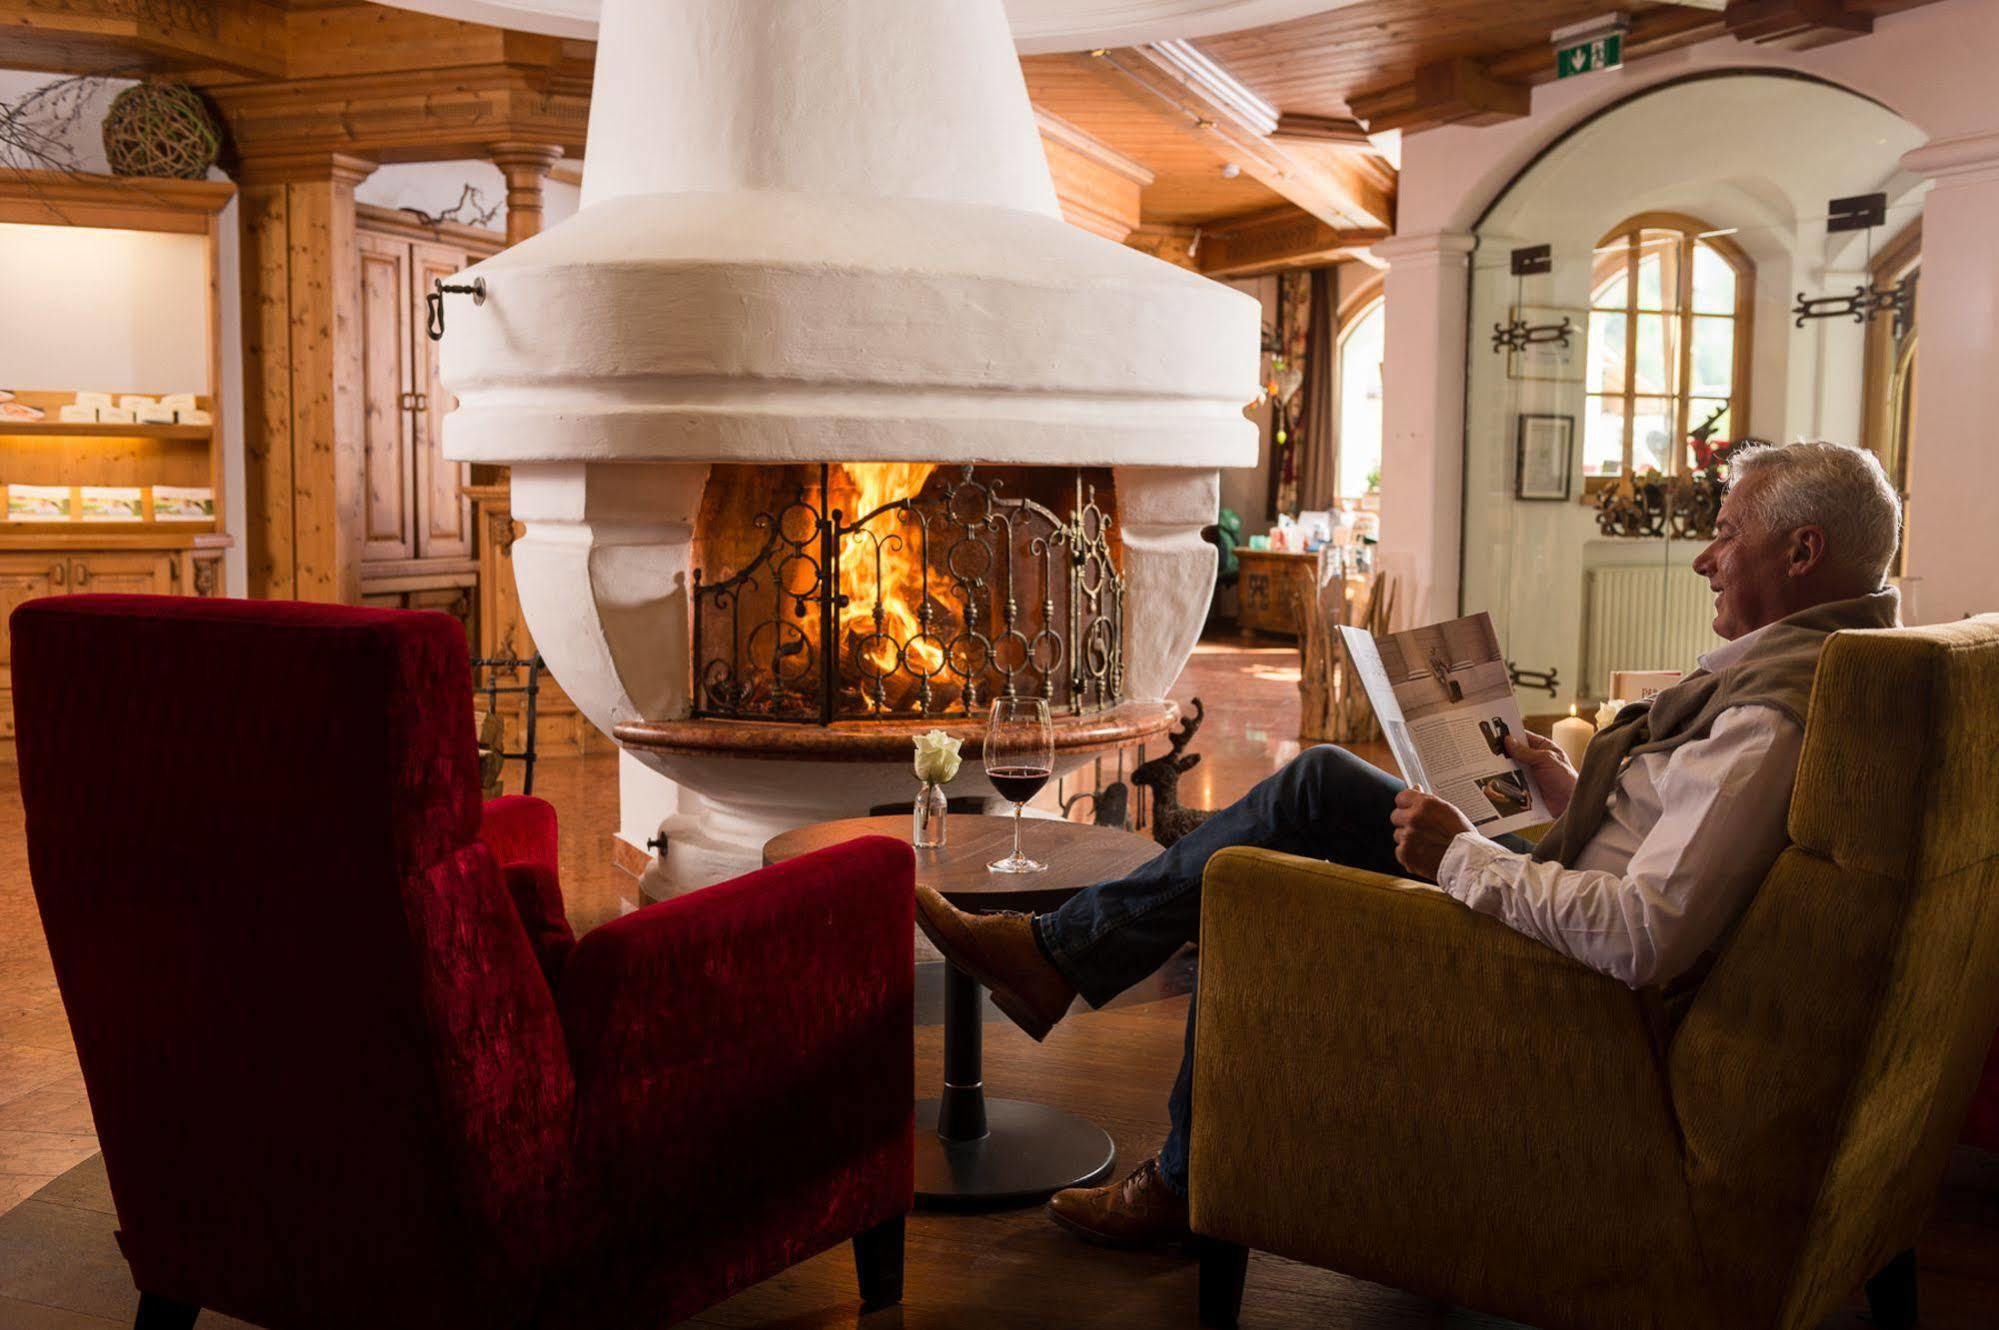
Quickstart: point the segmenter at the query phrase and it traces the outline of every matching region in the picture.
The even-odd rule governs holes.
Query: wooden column
[[[241,200],[248,588],[250,596],[343,602],[357,599],[362,504],[359,285],[353,189],[373,171],[375,163],[335,152],[246,157],[239,174]]]
[[[554,164],[564,154],[561,147],[547,144],[520,142],[502,142],[488,145],[487,158],[502,171],[506,185],[506,232],[508,245],[516,244],[538,233],[542,228],[543,206],[543,181]]]

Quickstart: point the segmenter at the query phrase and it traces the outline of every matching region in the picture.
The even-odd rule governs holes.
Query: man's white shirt
[[[1803,738],[1802,728],[1782,712],[1766,706],[1742,705],[1723,711],[1708,735],[1667,750],[1628,758],[1618,776],[1603,823],[1583,848],[1573,869],[1514,852],[1472,831],[1456,836],[1441,861],[1437,883],[1448,895],[1634,988],[1666,982],[1687,970],[1731,926],[1786,843],[1786,820]],[[1759,628],[1700,657],[1700,666],[1715,673],[1738,661],[1764,630]]]

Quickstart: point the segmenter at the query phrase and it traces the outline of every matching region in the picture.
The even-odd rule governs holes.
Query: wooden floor
[[[17,788],[11,767],[0,770],[0,1185],[0,1330],[80,1330],[130,1324],[135,1295],[114,1242],[110,1201],[27,881]],[[1070,1240],[1030,1209],[980,1216],[918,1215],[910,1225],[905,1305],[860,1319],[846,1249],[826,1253],[695,1318],[703,1326],[803,1330],[859,1325],[875,1330],[1193,1326],[1195,1271],[1181,1256],[1109,1252]],[[1190,962],[1185,957],[1118,1006],[1074,1015],[1039,1047],[1001,1020],[986,1029],[987,1085],[994,1095],[1037,1100],[1088,1115],[1112,1133],[1122,1171],[1156,1151],[1164,1130],[1164,1099],[1178,1060]],[[1192,804],[1225,802],[1295,752],[1295,653],[1204,645],[1178,692],[1204,695],[1210,719],[1195,747],[1205,757],[1182,788]],[[1959,1151],[1922,1247],[1929,1330],[1990,1330],[1999,1324],[1999,1156]],[[1243,1325],[1371,1330],[1500,1326],[1506,1323],[1323,1271],[1259,1255],[1252,1261]],[[545,761],[537,787],[562,813],[563,883],[579,931],[635,906],[633,883],[610,864],[609,831],[615,824],[615,762],[608,753]],[[919,975],[918,1085],[934,1086],[941,1073],[936,966]],[[1827,1323],[1827,1330],[1855,1330],[1864,1324],[1855,1305]],[[240,1323],[204,1315],[207,1330]]]

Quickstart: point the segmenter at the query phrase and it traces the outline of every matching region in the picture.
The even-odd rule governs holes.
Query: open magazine
[[[1527,772],[1506,753],[1504,740],[1525,730],[1498,638],[1488,614],[1481,614],[1379,637],[1359,628],[1343,626],[1339,630],[1406,782],[1457,806],[1483,835],[1491,836],[1550,821],[1553,817]]]

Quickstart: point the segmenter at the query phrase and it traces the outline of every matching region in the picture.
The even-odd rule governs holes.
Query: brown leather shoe
[[[1036,1041],[1043,1040],[1068,1009],[1077,992],[1044,956],[1032,933],[1031,916],[1016,913],[979,915],[960,911],[933,889],[916,887],[917,921],[923,932],[944,955],[992,993],[995,1005]]]
[[[1157,1158],[1148,1159],[1123,1180],[1093,1188],[1073,1188],[1059,1192],[1048,1202],[1047,1212],[1057,1224],[1089,1242],[1119,1248],[1143,1248],[1184,1245],[1192,1240],[1187,1200],[1174,1192],[1159,1174]]]

